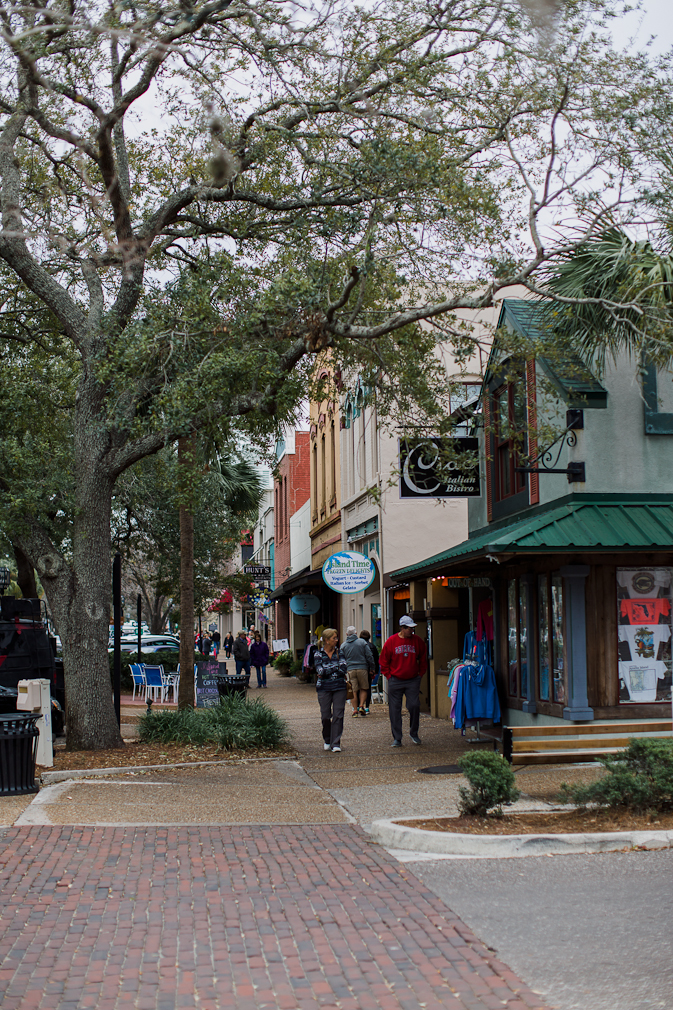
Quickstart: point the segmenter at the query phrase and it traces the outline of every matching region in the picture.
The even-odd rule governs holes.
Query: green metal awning
[[[451,564],[481,555],[508,553],[557,553],[573,551],[673,550],[673,499],[646,502],[603,503],[599,501],[570,503],[552,508],[496,529],[489,529],[443,552],[430,557],[419,563],[390,573],[392,579],[403,580],[445,564]]]

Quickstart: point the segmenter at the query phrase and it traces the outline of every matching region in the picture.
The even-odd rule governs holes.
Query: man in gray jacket
[[[365,708],[369,684],[368,671],[375,668],[375,662],[369,643],[365,640],[358,637],[356,628],[351,626],[346,629],[347,638],[341,646],[341,650],[347,662],[347,669],[353,692],[353,717],[366,715]]]

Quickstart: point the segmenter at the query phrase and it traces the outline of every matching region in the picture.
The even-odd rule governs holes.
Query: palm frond
[[[552,298],[545,308],[546,324],[559,341],[567,341],[587,360],[603,364],[607,355],[614,356],[621,351],[663,365],[673,360],[673,256],[658,253],[648,241],[633,241],[619,228],[611,228],[555,262],[545,276],[545,287]]]

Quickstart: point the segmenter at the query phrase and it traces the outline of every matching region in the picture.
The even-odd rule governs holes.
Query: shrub
[[[469,789],[459,786],[459,809],[462,816],[486,816],[492,808],[497,816],[502,815],[502,806],[510,804],[518,799],[520,793],[516,787],[514,774],[508,762],[497,753],[480,751],[463,755],[458,762],[470,785]]]
[[[290,676],[293,662],[293,655],[291,650],[285,650],[276,656],[273,661],[273,665],[277,672],[283,676]]]
[[[275,710],[271,708],[261,699],[248,700],[237,694],[221,699],[218,706],[201,710],[190,709],[151,712],[143,716],[139,728],[140,739],[147,743],[216,744],[226,750],[235,749],[274,748],[288,741],[289,733],[287,724]]]
[[[561,786],[561,800],[584,807],[590,804],[606,807],[625,807],[637,812],[663,812],[673,809],[673,739],[646,739],[632,738],[627,749],[613,756],[608,755],[598,759],[608,773],[596,782],[572,785],[565,783]]]

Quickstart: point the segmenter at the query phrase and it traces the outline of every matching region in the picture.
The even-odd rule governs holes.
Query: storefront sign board
[[[448,439],[430,438],[415,442],[401,438],[399,444],[400,498],[405,499],[471,497],[479,497],[481,493],[479,473],[479,443],[476,437],[457,437]],[[466,461],[466,454],[473,462]]]
[[[342,551],[331,555],[324,563],[322,569],[322,577],[325,582],[333,591],[343,594],[355,594],[366,590],[372,583],[376,576],[376,569],[372,560],[362,553],[351,551]]]
[[[319,598],[312,594],[298,594],[290,598],[290,608],[293,613],[297,615],[311,615],[317,613],[320,608],[320,602]]]

